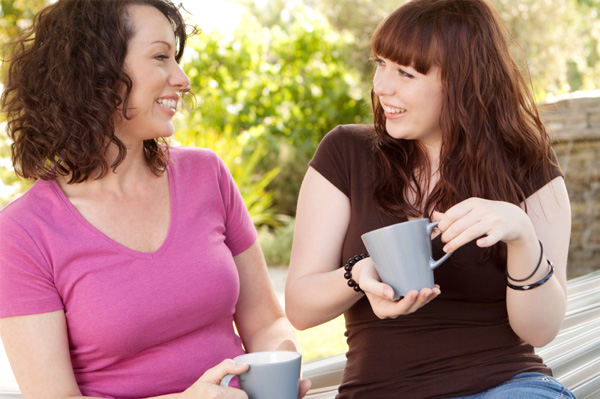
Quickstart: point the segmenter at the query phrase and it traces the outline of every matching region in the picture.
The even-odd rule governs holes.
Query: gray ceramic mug
[[[452,253],[447,253],[437,261],[432,258],[431,235],[438,222],[431,222],[425,218],[395,224],[365,233],[361,237],[374,263],[382,282],[391,286],[394,291],[394,301],[405,295],[412,290],[420,290],[424,288],[434,288],[433,270],[447,260]]]
[[[239,363],[249,364],[249,369],[238,376],[229,374],[222,379],[220,386],[228,386],[233,377],[237,377],[240,388],[247,393],[250,399],[298,399],[301,365],[301,354],[293,351],[266,351],[249,353],[235,357],[233,360]]]

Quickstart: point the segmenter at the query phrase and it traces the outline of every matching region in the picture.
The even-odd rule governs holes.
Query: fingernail
[[[385,289],[384,291],[384,295],[386,298],[393,299],[394,295],[393,290],[389,289]]]

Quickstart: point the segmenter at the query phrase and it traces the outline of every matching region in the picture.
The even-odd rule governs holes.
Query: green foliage
[[[586,59],[593,54],[597,54],[591,43],[599,37],[600,31],[594,33],[593,25],[598,25],[597,18],[589,18],[590,12],[581,4],[574,0],[556,0],[551,2],[536,0],[491,0],[516,40],[512,45],[512,53],[523,67],[527,66],[531,75],[532,86],[537,99],[541,100],[547,97],[581,89],[591,89],[600,84],[593,67],[587,64]]]
[[[266,261],[269,266],[286,266],[289,264],[294,230],[294,218],[287,217],[283,222],[281,226],[274,228],[267,226],[262,226],[258,228],[258,236]]]
[[[10,146],[8,138],[5,136],[0,136],[0,209],[26,191],[34,181],[18,179],[14,173],[10,159]],[[0,124],[0,129],[4,130],[4,124]]]
[[[259,173],[280,166],[284,176],[277,177],[269,187],[274,193],[279,213],[294,214],[295,200],[306,165],[324,134],[338,124],[364,122],[370,113],[369,104],[359,86],[356,72],[344,64],[341,54],[342,47],[353,39],[350,35],[341,35],[332,30],[323,18],[310,19],[307,14],[297,13],[297,19],[287,25],[263,27],[251,16],[247,16],[231,39],[216,32],[203,33],[192,39],[184,67],[196,95],[196,104],[187,120],[187,125],[199,132],[211,129],[231,132],[235,135],[243,135],[247,140],[244,152],[250,151],[261,143],[269,152],[257,165]]]
[[[362,99],[364,93],[356,91],[357,75],[344,65],[339,52],[342,43],[352,38],[337,34],[321,19],[314,20],[302,19],[284,27],[263,28],[248,16],[232,39],[227,39],[214,32],[200,34],[191,41],[191,59],[185,66],[199,100],[193,111],[193,123],[223,129],[230,125],[233,132],[243,132],[256,125],[265,126],[261,138],[273,145],[283,139],[312,153],[325,132],[340,123],[360,122],[368,111],[368,107]]]

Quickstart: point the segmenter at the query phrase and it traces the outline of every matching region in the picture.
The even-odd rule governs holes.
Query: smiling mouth
[[[160,98],[156,100],[157,103],[162,106],[170,109],[176,112],[178,100],[166,99],[160,99]]]
[[[401,114],[406,112],[406,109],[401,108],[397,108],[388,106],[382,105],[382,107],[386,113],[395,114]]]

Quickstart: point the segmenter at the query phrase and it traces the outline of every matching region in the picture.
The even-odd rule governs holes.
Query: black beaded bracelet
[[[554,271],[553,263],[549,260],[547,260],[549,266],[549,270],[547,274],[547,275],[537,282],[532,284],[520,286],[514,285],[509,282],[508,278],[506,278],[506,285],[510,288],[514,290],[518,290],[523,291],[530,290],[538,287],[542,285],[548,281],[552,276]]]
[[[531,274],[524,278],[520,279],[516,279],[512,277],[508,274],[508,270],[506,267],[505,272],[506,278],[511,280],[515,282],[522,282],[530,279],[538,270],[542,262],[544,252],[542,243],[538,240],[540,247],[540,256],[537,265]]]
[[[347,263],[344,267],[345,272],[344,277],[347,281],[348,286],[352,288],[355,292],[359,292],[364,294],[364,292],[359,286],[353,278],[351,273],[352,269],[357,262],[368,257],[368,254],[360,254],[362,255],[357,255],[349,259]]]

